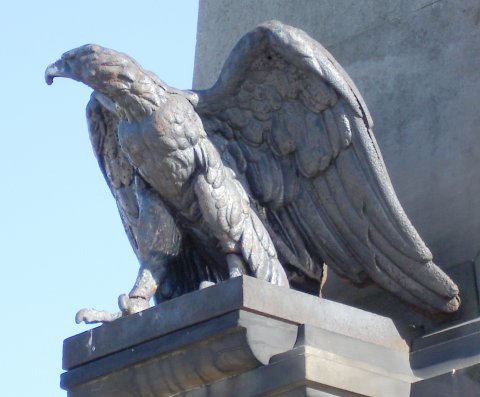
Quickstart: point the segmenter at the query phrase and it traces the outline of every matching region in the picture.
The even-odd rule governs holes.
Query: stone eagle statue
[[[139,275],[131,292],[119,298],[120,313],[113,314],[84,308],[77,315],[77,321],[107,321],[148,308],[152,297],[159,302],[225,279],[246,274],[278,285],[318,294],[324,263],[340,275],[360,285],[370,279],[410,304],[429,312],[455,312],[459,306],[458,288],[443,271],[432,262],[432,255],[408,219],[395,194],[372,131],[372,121],[363,99],[348,75],[322,46],[302,31],[275,21],[262,24],[244,36],[231,52],[216,83],[211,89],[200,91],[182,91],[170,87],[127,55],[96,45],[86,45],[67,52],[46,70],[46,81],[50,85],[55,77],[65,77],[82,82],[95,90],[87,107],[87,119],[94,152],[118,207],[127,235],[140,263]]]

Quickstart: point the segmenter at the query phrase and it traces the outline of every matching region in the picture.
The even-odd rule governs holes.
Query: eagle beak
[[[50,65],[49,65],[45,71],[45,80],[48,85],[52,84],[55,77],[71,77],[69,65],[62,59],[60,59],[54,63]]]

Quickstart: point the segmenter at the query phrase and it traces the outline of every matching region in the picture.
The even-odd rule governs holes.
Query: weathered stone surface
[[[412,344],[412,351],[410,355],[411,367],[415,376],[421,378],[412,384],[411,397],[464,396],[468,397],[479,396],[480,389],[480,319],[470,321],[445,328],[436,332],[429,333],[414,340]]]
[[[253,3],[243,0],[224,0],[220,2],[213,0],[200,0],[194,79],[194,87],[199,88],[207,88],[214,84],[222,65],[231,48],[239,37],[249,30],[266,20],[276,19],[294,26],[300,27],[327,47],[347,41],[382,22],[387,23],[392,20],[403,18],[432,3],[428,0],[415,0],[407,1],[385,0],[380,3],[375,0],[365,0],[361,2],[354,0],[334,0],[318,2],[314,2],[307,0],[283,0],[280,5],[277,0],[265,0]]]
[[[399,324],[395,324],[392,320],[313,296],[284,288],[269,285],[255,278],[243,276],[235,278],[211,287],[185,295],[144,311],[104,325],[65,340],[64,347],[63,369],[70,369],[136,345],[145,340],[151,340],[166,335],[175,330],[182,329],[236,310],[245,310],[257,313],[264,313],[271,317],[282,319],[295,324],[307,323],[399,351],[407,351],[410,340],[416,335],[412,330]]]
[[[144,312],[126,317],[70,338],[64,342],[64,366],[67,371],[62,376],[62,387],[69,391],[69,397],[85,397],[170,396],[177,393],[194,396],[207,395],[253,396],[268,392],[281,393],[303,386],[326,393],[337,388],[344,390],[403,390],[409,379],[416,379],[408,369],[408,345],[414,335],[405,329],[402,336],[390,319],[284,288],[278,287],[251,277],[239,277],[158,305]],[[368,375],[369,381],[358,385],[360,379]]]
[[[68,390],[69,397],[151,397],[176,395],[185,397],[230,396],[240,397],[267,396],[431,396],[455,395],[453,390],[460,390],[466,397],[477,391],[480,356],[480,321],[474,320],[421,335],[406,329],[400,334],[401,324],[384,317],[306,294],[283,288],[249,277],[239,277],[209,288],[163,303],[144,312],[124,318],[68,339],[64,343],[65,366],[68,370],[62,376],[62,387]]]
[[[94,395],[123,397],[130,396],[168,396],[224,378],[257,367],[262,364],[267,364],[272,355],[291,349],[296,340],[297,330],[295,325],[244,311],[236,311],[217,318],[188,327],[150,341],[146,340],[142,343],[68,371],[62,377],[62,387],[70,391],[72,397],[90,396]]]
[[[189,397],[218,396],[232,396],[239,397],[262,396],[356,396],[360,395],[371,396],[386,396],[405,397],[409,396],[410,382],[408,377],[402,378],[382,370],[381,368],[367,365],[361,361],[354,361],[342,356],[337,356],[323,350],[301,345],[286,354],[275,357],[275,361],[268,365],[233,377],[224,379],[204,387],[185,392],[182,396]]]
[[[473,365],[480,362],[480,319],[476,319],[471,321],[453,326],[415,339],[412,345],[411,362],[411,366],[417,375],[423,378],[432,377],[451,372],[454,368],[456,370]]]
[[[258,286],[256,279],[249,277],[239,277],[202,290],[187,294],[173,300],[162,303],[160,308],[156,306],[144,311],[101,326],[68,339],[64,340],[63,368],[67,370],[112,354],[135,346],[147,340],[152,340],[167,335],[176,330],[183,329],[229,313],[235,310],[243,309],[255,312],[267,311],[272,299],[278,299],[283,292],[291,293],[285,288],[264,289],[250,296]],[[281,318],[285,315],[289,322],[294,322],[291,318],[295,318],[294,307],[290,309],[276,305],[278,309],[271,311]],[[304,295],[294,291],[290,291],[301,300]],[[259,298],[258,302],[255,297]]]
[[[438,376],[414,383],[411,389],[410,397],[427,397],[450,396],[472,397],[476,397],[480,395],[480,364],[476,364],[471,366],[457,370],[453,369],[449,372]]]

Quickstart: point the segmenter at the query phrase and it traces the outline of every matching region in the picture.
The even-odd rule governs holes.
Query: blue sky
[[[135,278],[138,266],[123,230],[114,202],[99,170],[89,142],[84,112],[91,90],[73,81],[57,79],[52,86],[46,86],[43,75],[45,68],[65,51],[86,43],[96,43],[128,53],[172,86],[179,88],[190,88],[192,79],[198,5],[196,0],[122,2],[118,1],[92,1],[70,2],[51,0],[47,2],[26,1],[6,2],[0,13],[0,41],[2,52],[0,68],[3,93],[0,97],[0,113],[2,117],[0,166],[2,179],[0,183],[0,262],[3,308],[1,315],[0,338],[2,342],[2,397],[35,396],[55,397],[67,394],[58,387],[61,370],[61,351],[63,339],[92,327],[74,324],[74,315],[82,306],[116,311],[118,295],[129,291]]]

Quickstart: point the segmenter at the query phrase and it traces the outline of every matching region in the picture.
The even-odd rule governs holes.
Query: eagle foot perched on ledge
[[[272,21],[263,24],[244,36],[230,54],[216,83],[211,89],[202,91],[180,91],[170,87],[127,55],[95,45],[86,45],[67,52],[46,70],[46,81],[50,85],[55,77],[67,77],[84,83],[94,90],[86,111],[90,136],[98,162],[117,204],[127,234],[140,263],[139,275],[131,292],[119,298],[120,313],[114,314],[87,309],[78,312],[77,321],[109,321],[147,308],[152,297],[159,302],[228,278],[246,274],[280,285],[318,294],[324,263],[341,276],[359,284],[372,280],[410,304],[430,312],[455,312],[459,306],[458,288],[443,271],[432,262],[432,255],[406,216],[395,194],[372,131],[372,123],[367,107],[352,81],[327,51],[303,31]]]

